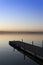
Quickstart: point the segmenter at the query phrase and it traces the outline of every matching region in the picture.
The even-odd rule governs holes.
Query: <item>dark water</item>
[[[27,42],[31,44],[32,39],[33,40],[35,45],[42,46],[43,35],[31,35],[27,34],[29,35],[25,34],[21,34],[23,35],[17,34],[11,34],[13,35],[9,34],[11,35],[7,34],[2,34],[4,35],[0,34],[0,65],[39,65],[39,63],[38,63],[30,58],[31,57],[28,57],[19,51],[15,49],[9,45],[9,40],[21,40],[23,38],[24,41]]]

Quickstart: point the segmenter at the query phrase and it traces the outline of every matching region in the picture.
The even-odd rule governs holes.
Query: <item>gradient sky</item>
[[[1,30],[6,31],[43,31],[43,0],[0,0],[0,31],[3,31]]]

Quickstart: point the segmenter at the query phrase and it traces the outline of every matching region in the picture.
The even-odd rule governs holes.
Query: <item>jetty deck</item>
[[[36,45],[31,45],[31,44],[20,41],[9,41],[9,43],[11,46],[20,48],[24,50],[34,56],[42,60],[43,62],[43,48],[42,47],[34,46]]]

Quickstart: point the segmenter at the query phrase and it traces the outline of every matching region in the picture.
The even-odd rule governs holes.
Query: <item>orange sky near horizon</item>
[[[23,27],[19,26],[17,27],[4,27],[0,28],[0,31],[43,31],[43,26],[26,26],[28,27],[24,26],[25,27],[21,26]]]

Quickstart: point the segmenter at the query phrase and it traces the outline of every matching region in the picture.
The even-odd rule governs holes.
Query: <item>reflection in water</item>
[[[29,58],[30,56],[28,57],[26,55],[24,55],[24,59],[23,59],[23,54],[16,50],[13,50],[13,48],[8,45],[9,42],[9,40],[20,40],[23,39],[24,42],[28,42],[28,43],[31,43],[33,39],[35,45],[43,46],[41,44],[43,39],[43,35],[36,35],[34,34],[32,35],[32,34],[0,34],[0,65],[40,65],[37,63],[36,62]],[[38,43],[38,44],[37,43]],[[13,52],[14,51],[14,52]],[[25,59],[25,60],[24,60]]]

